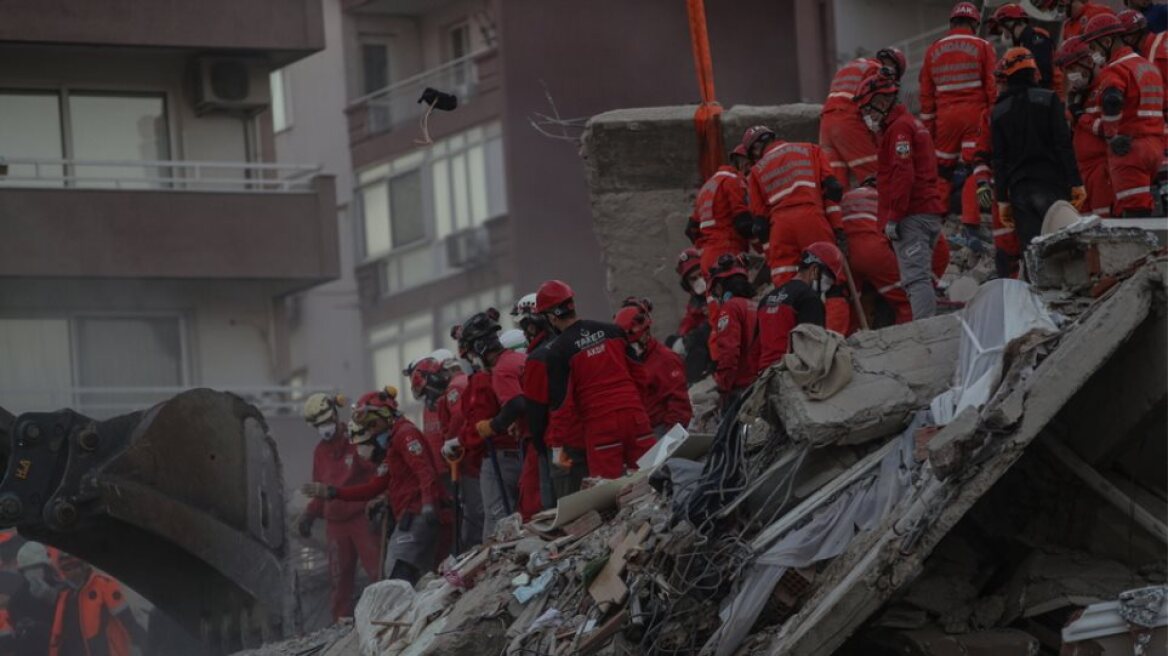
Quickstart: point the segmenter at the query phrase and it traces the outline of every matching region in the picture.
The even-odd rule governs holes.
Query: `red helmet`
[[[863,83],[859,92],[853,99],[857,106],[862,108],[870,104],[875,97],[879,95],[895,95],[899,93],[899,83],[895,80],[882,75],[876,75],[870,77]]]
[[[652,323],[651,315],[641,307],[633,306],[627,306],[620,309],[614,317],[614,322],[625,332],[627,340],[631,343],[639,342],[650,330]]]
[[[837,285],[844,283],[846,279],[843,254],[835,244],[825,241],[820,241],[809,245],[801,254],[799,268],[804,269],[817,264],[825,268],[833,277]]]
[[[651,314],[654,306],[653,305],[652,300],[646,297],[628,296],[621,303],[621,308],[634,307],[639,309],[646,314]]]
[[[367,442],[372,437],[368,429],[376,424],[378,420],[389,422],[399,414],[399,407],[397,399],[398,391],[394,386],[387,386],[382,390],[369,392],[361,396],[353,406],[351,424],[363,430],[350,431],[350,441],[355,444]]]
[[[1140,11],[1133,9],[1126,9],[1117,15],[1119,21],[1123,28],[1123,34],[1131,34],[1143,31],[1147,29],[1147,18]]]
[[[771,142],[775,137],[775,133],[769,127],[762,125],[755,125],[747,129],[744,133],[740,144],[745,152],[749,153],[755,144],[764,139]]]
[[[432,377],[439,375],[443,372],[442,364],[436,359],[432,357],[425,357],[414,364],[410,376],[411,390],[414,398],[421,398],[425,387],[432,383]]]
[[[716,264],[711,269],[709,273],[710,281],[711,285],[717,282],[731,277],[737,275],[748,276],[747,266],[742,255],[725,254],[719,257]]]
[[[907,69],[907,59],[905,55],[899,48],[893,47],[887,47],[880,50],[875,54],[878,60],[889,59],[896,63],[896,68],[893,72],[895,78],[898,82]]]
[[[545,282],[538,288],[535,311],[540,314],[552,313],[559,317],[574,310],[574,292],[568,284],[559,280],[550,280]]]
[[[688,279],[694,271],[700,271],[701,265],[701,254],[699,250],[695,248],[687,248],[679,254],[676,265],[676,271],[680,279],[680,284],[683,290],[692,295],[693,291],[689,286]]]
[[[741,143],[737,144],[731,152],[731,157],[736,157],[748,158],[747,148]]]
[[[1091,18],[1087,23],[1082,35],[1083,41],[1089,44],[1101,38],[1119,35],[1125,33],[1125,27],[1115,15],[1110,13],[1100,13]]]
[[[954,6],[949,17],[950,22],[957,20],[971,20],[979,23],[981,19],[981,14],[977,7],[972,2],[963,1]]]
[[[1055,64],[1061,68],[1065,68],[1073,64],[1090,58],[1090,51],[1085,42],[1078,36],[1074,36],[1065,40],[1058,49],[1055,56]]]

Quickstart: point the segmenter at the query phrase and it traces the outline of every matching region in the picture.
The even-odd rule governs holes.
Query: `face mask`
[[[57,587],[49,583],[45,578],[45,573],[42,568],[38,567],[24,571],[24,575],[29,584],[29,591],[31,595],[38,599],[46,601],[54,601],[57,596]]]
[[[870,114],[864,114],[863,119],[865,124],[871,132],[876,133],[880,131],[881,127],[881,120]]]
[[[820,292],[823,293],[830,289],[834,284],[834,280],[830,277],[822,273],[819,279],[819,284]]]
[[[707,284],[704,278],[699,277],[691,283],[691,289],[695,295],[704,295],[707,290]]]
[[[1071,88],[1076,89],[1080,89],[1084,87],[1086,83],[1086,77],[1080,72],[1076,71],[1066,72],[1066,78]]]
[[[336,434],[336,424],[324,424],[316,427],[318,434],[322,440],[329,440]]]
[[[386,432],[376,436],[375,440],[379,446],[383,449],[387,447],[388,441],[390,436],[389,432]]]
[[[371,443],[364,443],[356,446],[357,455],[363,460],[368,461],[372,458],[375,448],[375,446]]]
[[[642,344],[638,342],[639,343],[632,343],[631,347],[635,355],[640,356],[644,354],[645,348]]]
[[[1092,51],[1091,56],[1092,60],[1096,67],[1100,67],[1104,66],[1107,62],[1107,58],[1101,53],[1097,51]]]

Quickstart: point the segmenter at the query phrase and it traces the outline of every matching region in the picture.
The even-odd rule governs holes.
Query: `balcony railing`
[[[457,96],[460,107],[471,102],[481,92],[482,72],[480,67],[484,59],[495,52],[495,48],[485,48],[392,84],[384,88],[353,100],[346,109],[349,120],[350,140],[355,142],[370,136],[387,132],[409,123],[417,122],[427,107],[418,101],[426,87],[431,87]]]
[[[161,190],[213,192],[282,193],[313,191],[313,177],[321,172],[321,166],[239,162],[192,161],[84,160],[8,157],[0,159],[0,173],[7,165],[7,175],[0,174],[0,187],[54,187],[90,189]]]
[[[93,418],[102,419],[145,409],[193,388],[189,386],[171,387],[145,386],[141,387],[69,387],[36,389],[0,388],[0,407],[15,414],[26,412],[41,412],[70,408]],[[305,398],[314,393],[336,391],[322,388],[275,386],[224,386],[206,385],[212,388],[234,393],[258,408],[266,416],[284,416],[298,413]]]

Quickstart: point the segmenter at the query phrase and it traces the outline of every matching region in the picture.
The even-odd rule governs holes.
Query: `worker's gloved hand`
[[[422,518],[427,524],[432,526],[438,524],[438,516],[432,504],[424,504],[421,509],[420,514]]]
[[[1015,225],[1014,219],[1012,211],[1012,206],[1007,202],[998,202],[999,217],[1002,224],[1005,228],[1013,229]]]
[[[493,436],[495,432],[491,426],[490,420],[480,420],[475,425],[476,430],[480,437],[485,438]]]
[[[441,451],[443,457],[449,460],[455,460],[459,458],[461,449],[461,446],[457,438],[452,438],[444,442]]]
[[[387,506],[387,500],[385,496],[379,496],[367,502],[364,509],[365,515],[370,521],[378,521],[386,510]]]
[[[841,228],[837,228],[833,230],[837,246],[841,252],[846,257],[848,254],[848,245],[846,233]]]
[[[551,458],[552,464],[563,469],[569,469],[572,467],[573,463],[572,459],[568,456],[562,447],[552,447]]]
[[[884,231],[887,238],[892,241],[896,241],[900,239],[899,230],[899,223],[895,221],[890,220],[886,223]]]
[[[309,515],[305,514],[300,517],[297,527],[299,535],[304,538],[308,538],[311,537],[313,525],[315,518]]]
[[[1079,186],[1071,188],[1071,203],[1078,211],[1082,212],[1087,197],[1087,193],[1084,186]]]
[[[1112,154],[1119,156],[1124,156],[1130,153],[1132,148],[1132,140],[1130,136],[1122,135],[1117,135],[1110,140],[1109,144]]]
[[[984,212],[989,212],[992,208],[993,198],[993,194],[991,186],[988,181],[978,181],[976,193],[977,201],[980,210]]]
[[[322,483],[317,482],[305,483],[301,488],[301,493],[305,496],[311,498],[329,499],[334,498],[336,493],[335,489]]]

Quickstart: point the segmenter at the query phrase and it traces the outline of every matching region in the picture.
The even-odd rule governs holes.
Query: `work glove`
[[[480,420],[475,424],[475,428],[479,436],[485,439],[494,435],[495,435],[495,431],[491,426],[490,420]]]
[[[458,458],[461,450],[461,446],[457,438],[452,438],[444,442],[441,451],[443,457],[449,460],[454,460]]]
[[[571,458],[567,454],[562,447],[553,447],[551,457],[552,464],[562,469],[570,469],[574,464]]]
[[[884,230],[886,237],[891,241],[896,241],[900,239],[899,230],[899,223],[895,221],[889,220],[886,224]]]
[[[387,500],[385,496],[379,496],[369,501],[365,506],[364,510],[366,518],[372,522],[379,520],[382,514],[386,510]]]
[[[848,254],[848,245],[846,233],[840,228],[833,229],[836,243],[842,254],[846,257]]]
[[[1112,154],[1119,156],[1124,156],[1130,153],[1132,148],[1132,140],[1130,136],[1122,135],[1117,135],[1110,140],[1109,144]]]
[[[309,538],[312,533],[313,524],[315,518],[309,515],[305,514],[300,517],[297,528],[299,535],[304,538]]]
[[[1004,228],[1015,229],[1015,224],[1011,205],[1007,202],[998,202],[999,218]]]
[[[1087,197],[1087,193],[1084,186],[1080,185],[1081,186],[1076,186],[1071,189],[1071,203],[1077,211],[1082,211]]]
[[[993,194],[991,186],[988,182],[983,180],[978,182],[976,193],[977,201],[979,209],[983,212],[989,212],[992,208],[993,198]]]
[[[331,499],[335,497],[337,491],[333,487],[317,482],[311,482],[303,485],[300,490],[303,495],[310,498]]]
[[[427,524],[432,526],[438,524],[438,516],[432,504],[424,504],[421,509],[420,514],[422,518]]]

